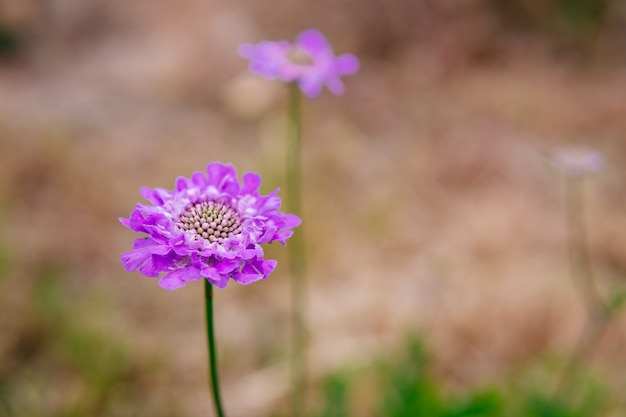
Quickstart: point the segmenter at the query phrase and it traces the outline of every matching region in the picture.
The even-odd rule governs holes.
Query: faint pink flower
[[[302,91],[309,97],[317,97],[321,94],[322,86],[326,85],[333,94],[340,95],[345,91],[345,87],[339,76],[354,74],[359,69],[359,60],[352,54],[346,54],[336,57],[331,46],[320,32],[316,30],[310,29],[300,33],[295,42],[283,41],[262,41],[257,44],[244,44],[239,47],[239,54],[243,57],[250,60],[249,68],[251,72],[269,79],[277,79],[288,82],[297,82]]]
[[[566,176],[578,178],[601,171],[605,165],[605,158],[603,154],[591,148],[583,146],[566,146],[555,149],[552,153],[552,160],[556,167]]]

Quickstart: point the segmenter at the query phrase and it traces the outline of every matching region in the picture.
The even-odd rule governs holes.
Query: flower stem
[[[205,302],[206,318],[207,332],[210,373],[210,378],[212,393],[217,417],[224,417],[224,413],[222,408],[219,389],[218,375],[217,371],[216,346],[214,332],[213,309],[213,287],[207,279],[204,279],[205,283]]]
[[[584,211],[583,184],[584,178],[566,178],[565,190],[566,194],[567,225],[569,237],[569,245],[570,268],[572,276],[581,291],[581,296],[586,305],[589,315],[594,316],[598,311],[603,309],[604,304],[595,286],[587,245],[586,227],[584,221]]]
[[[608,312],[606,304],[597,289],[594,280],[589,255],[584,217],[583,194],[584,178],[566,178],[565,187],[569,254],[571,275],[580,291],[581,298],[587,308],[587,322],[581,333],[575,349],[558,381],[555,393],[556,396],[565,394],[572,384],[578,371],[584,360],[588,358],[609,323],[611,316]]]
[[[301,227],[291,238],[288,246],[290,251],[292,306],[292,344],[291,373],[293,394],[292,395],[292,416],[297,417],[304,415],[305,401],[306,360],[304,354],[307,336],[304,313],[306,300],[305,261],[302,233]],[[301,114],[300,110],[301,94],[297,84],[293,83],[290,86],[288,107],[287,134],[287,204],[289,212],[301,215],[300,205],[301,201],[300,167],[301,141]]]

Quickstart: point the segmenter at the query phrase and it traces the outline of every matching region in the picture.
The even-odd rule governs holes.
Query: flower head
[[[239,47],[239,55],[250,60],[249,68],[252,73],[260,75],[269,79],[278,79],[288,82],[296,82],[305,94],[310,97],[316,97],[321,94],[322,86],[326,85],[330,91],[337,95],[343,94],[345,87],[339,76],[353,74],[359,69],[359,61],[353,54],[346,54],[336,57],[331,46],[320,32],[316,30],[310,29],[299,34],[295,42],[283,41],[262,41],[257,44],[244,44]]]
[[[233,165],[216,162],[208,165],[205,172],[195,172],[190,178],[178,177],[174,190],[142,188],[139,193],[152,204],[138,204],[128,219],[120,217],[120,222],[133,231],[145,233],[146,237],[136,239],[132,250],[121,255],[122,265],[129,271],[137,270],[149,277],[156,277],[165,273],[158,283],[161,287],[171,290],[184,286],[186,282],[205,278],[212,284],[221,288],[225,287],[231,277],[240,284],[246,284],[268,277],[278,263],[274,260],[265,260],[261,244],[277,241],[284,244],[301,221],[297,216],[278,211],[281,202],[276,189],[268,195],[259,195],[261,177],[255,173],[245,173],[240,184]]]
[[[561,147],[554,150],[552,154],[552,158],[555,165],[563,174],[569,177],[578,178],[601,171],[605,165],[605,159],[603,154],[591,148],[580,146],[571,146],[569,147]]]

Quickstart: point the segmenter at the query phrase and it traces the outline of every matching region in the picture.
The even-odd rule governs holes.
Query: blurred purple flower
[[[605,159],[602,153],[591,148],[582,146],[566,146],[555,149],[552,154],[553,163],[565,176],[578,178],[601,171],[605,165]]]
[[[211,284],[221,288],[225,287],[231,277],[240,284],[247,284],[268,277],[278,263],[274,260],[265,260],[261,244],[277,241],[284,244],[301,221],[297,216],[278,211],[281,204],[277,189],[268,195],[260,195],[258,190],[262,179],[257,173],[245,173],[240,185],[235,168],[231,165],[215,162],[208,165],[205,173],[195,171],[190,178],[180,177],[176,180],[176,188],[171,191],[161,188],[142,188],[139,193],[152,204],[147,205],[139,203],[128,219],[120,217],[120,223],[134,231],[144,233],[149,236],[136,239],[132,251],[124,253],[121,257],[122,265],[129,271],[139,270],[144,276],[155,277],[165,273],[158,283],[161,287],[171,290],[184,286],[186,282],[207,278]]]
[[[250,60],[249,71],[269,79],[278,79],[288,82],[297,82],[302,91],[309,97],[317,97],[321,94],[322,86],[326,85],[332,93],[339,95],[345,92],[345,87],[339,76],[354,74],[359,68],[359,60],[352,54],[346,54],[336,57],[331,46],[320,32],[316,30],[310,29],[300,33],[295,42],[283,41],[262,41],[257,44],[242,44],[239,48],[239,54],[243,57]]]

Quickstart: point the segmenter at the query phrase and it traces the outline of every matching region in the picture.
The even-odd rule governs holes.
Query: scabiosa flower
[[[139,193],[152,204],[148,205],[139,203],[128,219],[120,217],[120,222],[133,231],[145,233],[146,237],[136,239],[132,250],[121,255],[122,265],[129,271],[137,270],[149,277],[157,277],[165,273],[158,283],[161,287],[171,290],[184,286],[186,282],[205,278],[212,284],[221,288],[225,287],[231,277],[240,284],[247,284],[268,277],[278,263],[274,260],[265,260],[261,244],[277,241],[284,245],[301,221],[297,216],[280,212],[281,201],[276,189],[268,195],[259,195],[260,175],[251,172],[244,174],[240,184],[233,165],[216,162],[208,165],[205,173],[195,172],[190,178],[178,177],[174,190],[142,188]]]
[[[568,146],[555,149],[552,154],[553,163],[565,176],[577,178],[596,173],[602,170],[605,165],[605,159],[603,154],[591,148],[580,146]]]
[[[288,82],[297,82],[302,91],[309,97],[316,97],[320,95],[323,85],[327,86],[332,93],[339,95],[343,93],[345,88],[340,76],[353,74],[359,69],[359,60],[352,54],[346,54],[336,57],[331,46],[320,32],[316,30],[310,29],[300,33],[295,42],[283,41],[262,41],[255,45],[251,44],[244,44],[239,47],[239,55],[250,60],[249,68],[252,73],[260,75],[269,79],[278,79]]]

